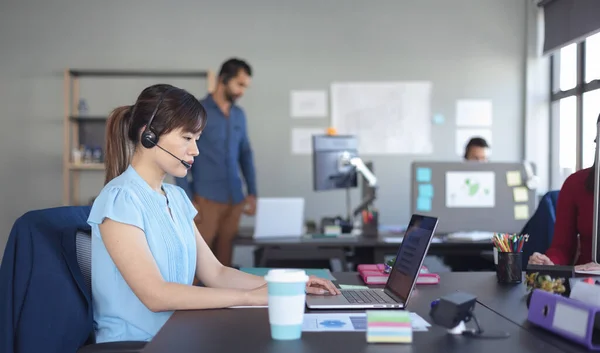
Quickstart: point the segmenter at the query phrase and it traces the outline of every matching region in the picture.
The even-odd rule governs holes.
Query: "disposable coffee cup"
[[[288,269],[271,269],[265,277],[268,288],[268,313],[272,339],[277,340],[295,340],[301,338],[306,296],[305,288],[308,278],[304,270]]]

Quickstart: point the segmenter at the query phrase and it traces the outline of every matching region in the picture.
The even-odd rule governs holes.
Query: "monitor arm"
[[[368,208],[373,202],[376,198],[375,191],[377,187],[377,178],[365,164],[361,158],[352,155],[348,152],[343,152],[340,158],[339,169],[343,170],[349,167],[363,175],[367,182],[369,188],[374,190],[367,196],[361,200],[360,204],[353,210],[352,215],[355,217]],[[350,218],[350,209],[348,209],[349,214],[348,215]]]
[[[364,163],[360,157],[353,156],[348,152],[343,152],[340,159],[340,169],[344,167],[351,166],[364,176],[368,182],[370,187],[377,187],[377,179],[375,176]]]

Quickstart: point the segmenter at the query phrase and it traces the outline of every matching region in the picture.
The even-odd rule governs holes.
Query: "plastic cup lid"
[[[309,277],[307,276],[305,271],[300,269],[271,269],[265,277],[264,277],[266,281],[271,282],[290,282],[288,283],[297,282],[307,282]]]

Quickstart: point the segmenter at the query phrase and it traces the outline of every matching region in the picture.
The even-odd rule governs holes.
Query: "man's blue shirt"
[[[257,195],[255,171],[252,151],[248,136],[245,112],[237,105],[231,105],[229,117],[225,116],[209,93],[201,102],[207,112],[207,123],[197,143],[199,152],[188,174],[191,178],[175,178],[178,186],[182,187],[191,199],[194,194],[216,202],[227,203],[240,203],[245,199],[239,169],[246,182],[247,194],[252,195]]]

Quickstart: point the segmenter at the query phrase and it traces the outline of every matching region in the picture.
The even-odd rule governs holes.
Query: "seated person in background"
[[[486,140],[480,137],[474,137],[466,144],[464,158],[467,161],[471,161],[488,162],[489,147],[490,148]]]
[[[454,271],[482,271],[495,270],[492,261],[484,259],[483,257],[475,255],[476,256],[444,256],[444,263]],[[486,140],[480,137],[472,137],[465,147],[464,157],[465,161],[488,162],[489,146]]]
[[[592,257],[593,215],[594,185],[596,160],[592,167],[580,170],[570,175],[564,182],[559,193],[556,211],[556,218],[552,242],[545,255],[537,252],[531,255],[528,262],[532,264],[545,265],[577,265],[576,268],[580,270],[600,270],[600,265],[594,263]],[[600,122],[600,114],[597,121]]]
[[[592,262],[591,255],[593,227],[593,209],[595,162],[593,167],[580,170],[570,175],[563,184],[558,197],[553,239],[551,244],[545,255],[537,252],[530,256],[529,263],[543,265],[584,265],[578,268],[589,268]],[[576,259],[578,244],[582,251]]]
[[[196,227],[194,220],[197,212],[184,190],[175,185],[164,183],[165,176],[185,177],[193,160],[199,153],[196,143],[206,123],[206,112],[198,100],[187,91],[169,85],[159,84],[144,89],[134,105],[116,108],[110,115],[107,122],[105,163],[106,167],[105,185],[93,203],[88,222],[92,228],[92,285],[93,311],[97,342],[126,341],[150,341],[175,310],[209,309],[243,305],[267,305],[268,297],[265,279],[222,265],[215,257]],[[311,277],[305,289],[309,293],[322,293],[340,294],[335,286],[328,280]],[[192,286],[195,277],[205,286]]]

